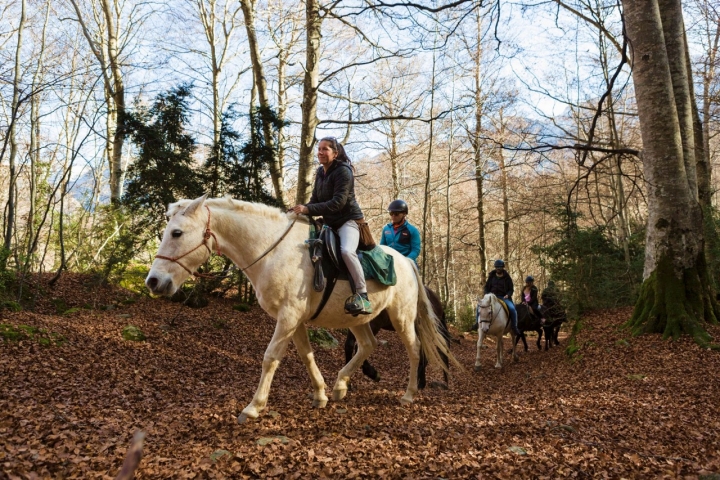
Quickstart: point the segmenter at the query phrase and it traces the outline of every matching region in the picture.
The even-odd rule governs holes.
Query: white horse
[[[518,357],[515,351],[515,335],[512,331],[509,317],[502,300],[498,299],[494,294],[488,293],[478,302],[476,313],[478,324],[479,322],[477,349],[475,365],[474,370],[478,372],[481,368],[480,354],[482,344],[485,336],[494,336],[496,341],[497,357],[495,368],[502,368],[503,360],[503,335],[510,332],[512,340],[512,353],[514,361],[518,361]]]
[[[324,408],[327,403],[324,380],[316,364],[305,325],[318,307],[322,294],[313,290],[313,267],[304,241],[308,238],[308,222],[306,218],[284,213],[273,207],[226,198],[206,200],[204,196],[194,200],[183,200],[169,205],[167,214],[169,219],[156,258],[146,279],[146,285],[155,294],[172,295],[189,276],[210,257],[212,249],[223,253],[242,269],[253,285],[259,305],[277,321],[273,336],[265,352],[259,385],[251,402],[238,417],[240,424],[248,418],[256,418],[266,406],[272,379],[291,339],[308,371],[313,387],[313,407]],[[388,287],[371,280],[366,284],[375,314],[355,316],[344,314],[344,300],[352,294],[348,282],[339,282],[323,310],[311,324],[328,328],[349,328],[358,340],[358,351],[352,359],[339,373],[333,389],[333,399],[337,401],[345,397],[350,376],[368,357],[377,344],[368,323],[380,312],[387,309],[395,329],[405,345],[410,359],[409,382],[401,403],[411,403],[417,392],[417,374],[421,348],[431,363],[446,369],[437,352],[445,353],[459,366],[456,359],[450,353],[438,328],[439,323],[423,287],[416,265],[394,250],[387,247],[382,247],[386,253],[393,255],[397,281],[395,286]]]

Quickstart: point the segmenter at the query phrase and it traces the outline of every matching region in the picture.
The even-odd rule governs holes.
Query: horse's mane
[[[279,208],[255,202],[251,202],[235,199],[229,196],[221,198],[209,198],[204,202],[210,208],[233,212],[247,212],[266,217],[275,220],[285,220],[297,217],[297,220],[305,223],[309,223],[309,219],[305,216],[292,213],[287,213]],[[167,216],[171,217],[179,212],[190,204],[194,200],[188,199],[183,199],[168,206]]]

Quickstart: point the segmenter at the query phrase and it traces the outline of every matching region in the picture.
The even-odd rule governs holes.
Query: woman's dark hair
[[[345,150],[342,144],[334,137],[322,137],[318,142],[326,141],[329,142],[331,149],[337,153],[336,160],[346,163],[352,166],[352,163]]]

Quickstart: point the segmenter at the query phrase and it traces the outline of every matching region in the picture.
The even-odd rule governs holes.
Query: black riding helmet
[[[534,282],[534,277],[530,275],[526,277],[525,281],[526,283],[533,282]]]
[[[501,259],[497,259],[499,260],[495,260],[494,264],[494,268],[504,268],[505,266],[505,264],[503,260]]]
[[[388,209],[387,207],[388,212],[397,212],[401,213],[408,214],[408,207],[405,201],[401,199],[396,199],[389,204]]]

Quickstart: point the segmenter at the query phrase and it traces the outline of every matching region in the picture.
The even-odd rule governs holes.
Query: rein
[[[171,257],[160,255],[154,257],[177,263],[191,275],[196,277],[205,278],[216,278],[218,275],[201,273],[197,271],[193,272],[180,262],[179,260],[185,257],[199,248],[205,246],[210,254],[209,259],[213,252],[208,245],[208,240],[211,236],[214,239],[216,247],[216,252],[219,256],[221,252],[217,238],[210,228],[211,214],[209,207],[205,205],[208,215],[205,231],[202,242],[192,249],[181,255],[175,257]],[[296,222],[297,215],[286,229],[282,236],[277,240],[255,260],[247,266],[239,269],[243,272],[258,262],[274,249],[288,234]]]

